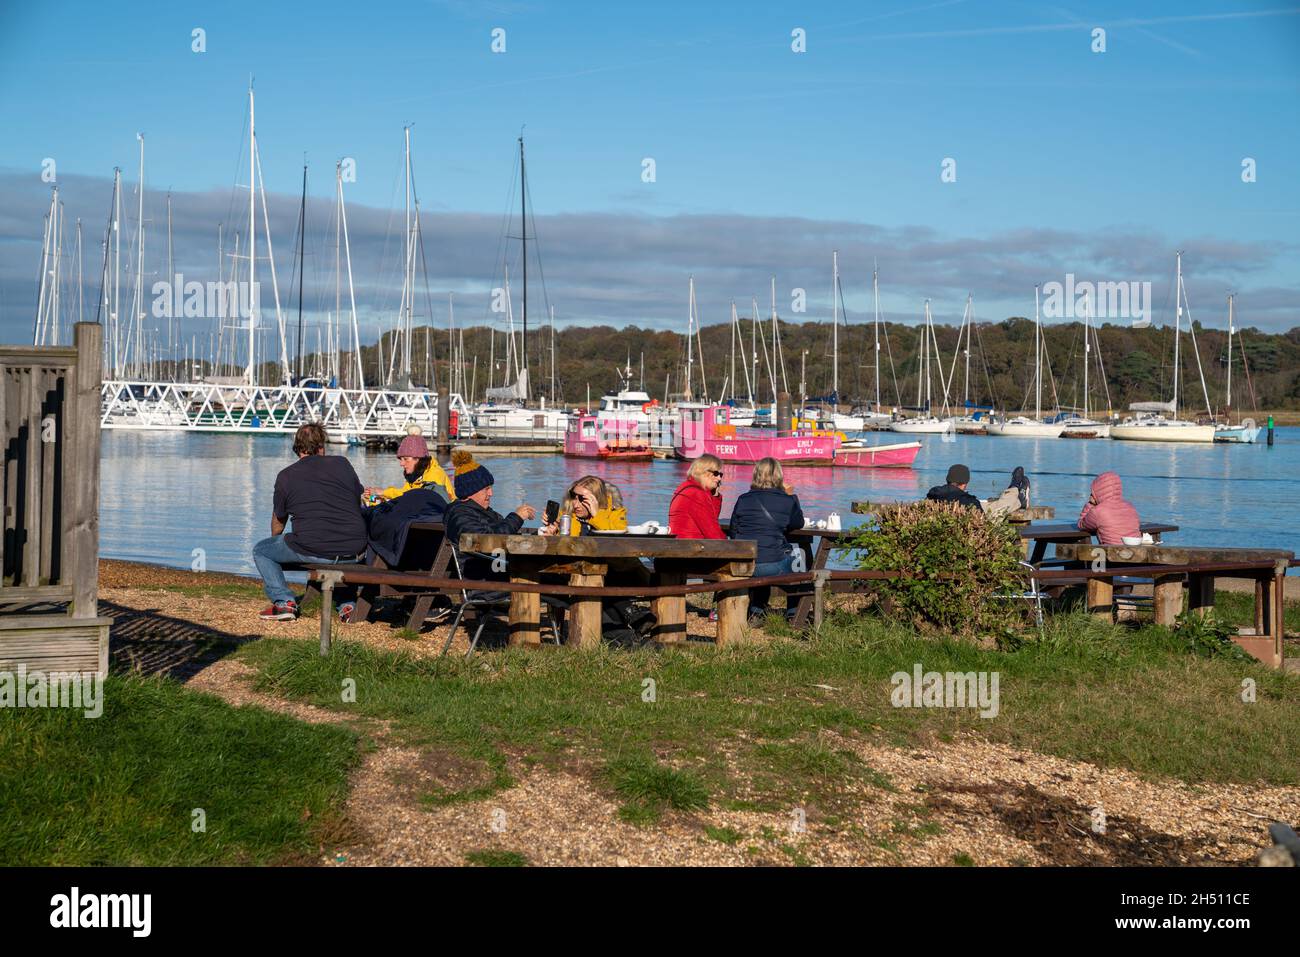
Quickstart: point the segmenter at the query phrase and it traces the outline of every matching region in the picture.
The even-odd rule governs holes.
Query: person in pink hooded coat
[[[1092,484],[1090,498],[1082,510],[1078,522],[1079,529],[1096,532],[1100,544],[1122,544],[1123,537],[1135,537],[1140,535],[1140,524],[1137,511],[1133,505],[1124,499],[1121,477],[1112,470],[1098,475]]]

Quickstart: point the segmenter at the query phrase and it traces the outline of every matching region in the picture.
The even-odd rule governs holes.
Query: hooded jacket
[[[387,500],[393,500],[412,490],[427,487],[438,487],[445,491],[448,501],[454,501],[456,497],[453,482],[435,459],[430,458],[430,462],[424,473],[413,480],[405,481],[401,487],[394,486],[383,489],[381,493],[382,497]]]
[[[677,538],[722,539],[726,538],[718,522],[723,498],[712,494],[693,478],[687,478],[675,490],[669,508],[669,525],[671,533]]]
[[[1084,505],[1078,520],[1078,528],[1096,533],[1100,544],[1122,544],[1122,537],[1135,537],[1140,535],[1140,523],[1138,513],[1134,506],[1123,498],[1122,480],[1118,474],[1112,471],[1100,473],[1092,483],[1091,492],[1096,504],[1089,503]]]

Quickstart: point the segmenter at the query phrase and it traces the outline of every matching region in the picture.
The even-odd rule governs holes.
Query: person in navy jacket
[[[732,512],[729,535],[736,540],[754,540],[758,544],[754,577],[791,573],[794,560],[787,533],[804,526],[804,518],[799,501],[790,486],[785,484],[781,464],[773,458],[764,458],[755,465],[750,490],[738,498]],[[758,587],[750,590],[750,618],[766,617],[771,587]]]

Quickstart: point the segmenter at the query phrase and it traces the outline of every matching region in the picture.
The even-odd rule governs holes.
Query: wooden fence
[[[12,671],[19,665],[46,672],[107,672],[109,619],[97,616],[98,520],[102,327],[92,323],[77,323],[72,347],[0,346],[0,424],[3,428],[3,534],[0,538],[0,671]]]

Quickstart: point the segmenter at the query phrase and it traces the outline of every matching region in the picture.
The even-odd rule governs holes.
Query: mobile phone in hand
[[[554,524],[558,518],[560,508],[560,504],[552,499],[547,501],[544,516],[545,520],[544,524],[549,525]]]

